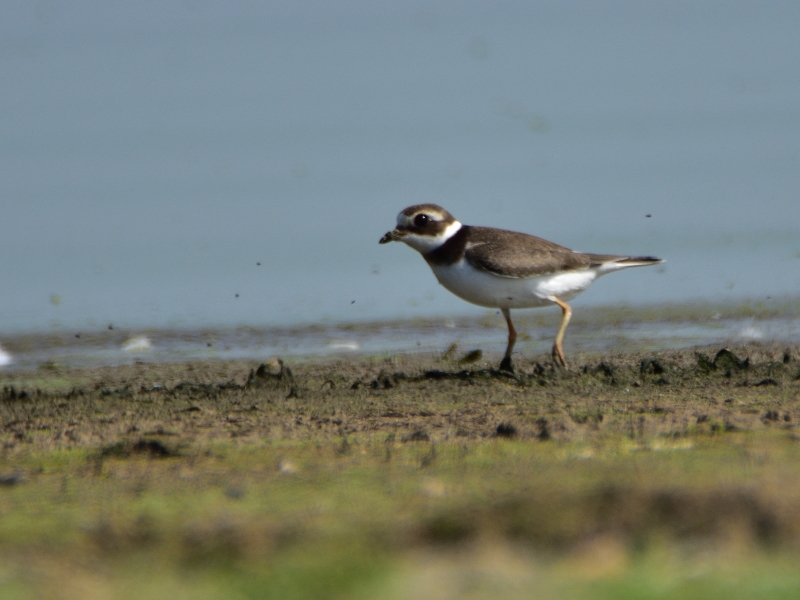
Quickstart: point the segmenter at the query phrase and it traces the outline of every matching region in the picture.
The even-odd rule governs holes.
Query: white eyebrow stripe
[[[441,235],[441,239],[442,238],[444,242],[454,235],[461,229],[462,225],[459,221],[456,220],[448,226]]]
[[[397,225],[409,225],[413,224],[413,221],[418,215],[423,214],[427,215],[432,221],[438,222],[442,222],[446,220],[445,216],[442,214],[434,211],[430,211],[420,210],[422,211],[416,212],[409,216],[402,212],[399,213],[397,217]]]

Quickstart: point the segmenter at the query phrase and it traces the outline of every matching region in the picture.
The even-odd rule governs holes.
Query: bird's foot
[[[554,345],[552,351],[552,358],[555,365],[562,368],[567,369],[567,363],[562,349],[556,345]]]
[[[502,360],[499,366],[499,370],[513,374],[516,373],[510,356],[505,356]]]

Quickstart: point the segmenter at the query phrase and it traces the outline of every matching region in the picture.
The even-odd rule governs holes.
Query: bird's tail
[[[656,257],[648,256],[630,257],[614,255],[590,255],[592,260],[591,266],[597,268],[600,274],[630,267],[648,266],[663,263],[664,260]]]

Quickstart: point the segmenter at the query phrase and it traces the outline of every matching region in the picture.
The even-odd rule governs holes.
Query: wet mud
[[[771,429],[794,431],[800,421],[800,351],[798,347],[754,343],[727,348],[701,347],[677,351],[619,354],[600,358],[574,357],[572,369],[555,368],[547,356],[516,359],[516,373],[505,373],[483,359],[466,365],[457,351],[440,355],[400,355],[391,358],[319,362],[201,362],[181,364],[138,364],[71,371],[47,370],[0,375],[0,443],[5,453],[34,448],[106,448],[152,438],[185,445],[218,438],[267,439],[309,439],[346,434],[395,434],[398,439],[443,441],[454,438],[476,439],[495,436],[567,442],[606,435],[649,436],[682,436],[690,434]]]

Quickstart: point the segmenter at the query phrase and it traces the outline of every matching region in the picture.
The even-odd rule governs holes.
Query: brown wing
[[[579,253],[549,241],[527,234],[497,229],[481,227],[469,227],[469,242],[464,249],[464,257],[472,266],[498,275],[517,278],[549,274],[557,271],[586,268],[593,264],[599,256]]]

